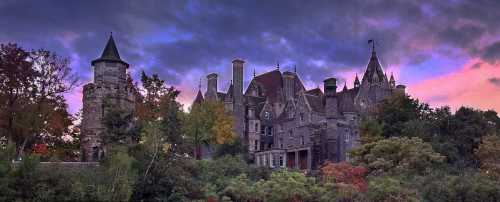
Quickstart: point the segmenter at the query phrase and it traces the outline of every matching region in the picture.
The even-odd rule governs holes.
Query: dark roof
[[[228,97],[233,97],[233,91],[234,87],[232,83],[231,83],[226,94]]]
[[[342,91],[338,93],[339,103],[339,111],[342,112],[355,112],[357,111],[355,106],[354,103],[354,99],[358,92],[359,88],[351,88],[353,89],[348,89],[344,91]]]
[[[324,113],[324,107],[323,100],[321,96],[317,96],[308,94],[304,94],[307,101],[311,107],[313,111],[322,113],[323,111]]]
[[[324,95],[322,91],[319,87],[312,89],[305,92],[307,94],[318,96],[322,96]]]
[[[225,99],[227,95],[226,93],[218,92],[217,93],[217,97],[219,101],[225,101]]]
[[[128,67],[129,65],[121,59],[117,48],[112,35],[111,34],[104,49],[100,57],[100,58],[97,59],[92,61],[92,65],[94,65],[94,63],[102,61],[113,62],[118,62],[124,64]]]
[[[370,83],[371,83],[373,78],[374,74],[377,74],[378,78],[381,80],[385,78],[386,79],[385,75],[382,68],[376,55],[376,52],[372,52],[372,55],[368,64],[365,72],[362,79],[362,83],[364,83],[366,81]]]
[[[200,90],[199,90],[195,99],[193,103],[194,104],[198,104],[203,102],[204,100],[203,96]]]
[[[283,96],[281,90],[283,87],[283,79],[282,74],[279,69],[275,69],[266,73],[256,76],[251,80],[254,82],[262,89],[263,96],[269,97],[271,103],[273,103],[281,100]],[[294,92],[297,93],[305,89],[303,84],[298,76],[294,72],[295,77],[294,82],[295,80],[294,88],[295,88]]]
[[[269,97],[271,102],[279,101],[280,97],[280,91],[283,85],[282,76],[281,72],[277,69],[272,71],[271,71],[257,76],[252,79],[262,88],[264,96],[265,96]]]

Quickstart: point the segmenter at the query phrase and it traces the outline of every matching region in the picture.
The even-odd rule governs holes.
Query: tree
[[[23,129],[19,123],[18,114],[23,111],[25,101],[26,103],[30,95],[30,91],[31,83],[35,74],[34,70],[32,68],[32,62],[28,61],[29,53],[20,48],[15,44],[6,44],[8,45],[0,44],[0,100],[2,104],[0,106],[1,112],[0,120],[1,132],[1,136],[6,137],[9,143],[14,143],[17,147],[22,139],[19,134],[22,134]]]
[[[396,94],[383,100],[381,104],[378,105],[375,111],[374,115],[378,121],[382,124],[383,128],[383,133],[382,133],[385,137],[400,136],[402,135],[402,131],[406,122],[417,119],[422,119],[427,116],[431,111],[428,105],[429,104],[421,103],[417,100],[413,99],[407,95]]]
[[[128,154],[128,148],[122,145],[116,145],[110,148],[110,155],[105,159],[104,164],[104,171],[106,178],[105,182],[102,186],[101,200],[106,201],[128,201],[132,194],[133,190],[133,186],[135,182],[136,176],[136,171],[133,167],[135,159]]]
[[[386,176],[382,177],[378,177],[374,178],[369,181],[368,193],[367,194],[370,201],[392,202],[405,201],[420,201],[417,194],[416,190],[407,187],[404,183],[397,179],[391,177]]]
[[[360,128],[360,132],[361,142],[363,144],[374,142],[379,140],[383,138],[383,126],[376,121],[376,120],[368,118],[361,120]]]
[[[323,181],[333,183],[340,183],[350,185],[354,187],[357,192],[362,192],[366,191],[367,187],[367,183],[365,178],[367,173],[366,169],[360,166],[353,166],[347,162],[335,163],[330,162],[326,162],[320,169],[321,177]]]
[[[106,129],[102,136],[104,144],[108,146],[117,145],[130,145],[138,140],[139,133],[136,124],[134,124],[134,120],[133,113],[116,107],[112,107],[108,102],[107,104],[108,106],[103,119],[104,125]]]
[[[498,179],[500,179],[500,137],[497,135],[484,136],[482,142],[479,146],[475,151],[475,156],[479,159],[481,167],[482,172],[488,175],[492,175]]]
[[[12,43],[7,45],[2,45],[0,56],[0,76],[2,81],[0,88],[0,101],[4,104],[5,108],[0,107],[0,113],[6,117],[0,121],[0,125],[2,133],[7,134],[9,142],[14,142],[18,150],[18,157],[22,156],[25,150],[31,150],[34,143],[44,143],[53,145],[63,136],[67,134],[68,126],[72,125],[71,115],[66,111],[67,107],[62,93],[69,92],[78,82],[70,67],[67,59],[62,58],[51,52],[44,50],[39,50],[30,52],[26,52]]]
[[[145,122],[155,120],[161,117],[164,113],[166,109],[162,108],[162,104],[165,104],[165,102],[175,101],[180,92],[173,87],[167,87],[164,80],[160,79],[158,75],[156,74],[149,76],[143,71],[141,72],[142,92],[140,101],[137,106],[136,113],[139,119],[140,120]]]
[[[194,146],[195,150],[194,154],[197,159],[201,159],[201,149],[202,145],[219,144],[231,143],[235,140],[236,136],[234,132],[234,118],[226,112],[223,104],[219,102],[203,102],[203,103],[192,106],[190,113],[186,117],[184,130],[188,139]]]
[[[479,202],[486,201],[500,201],[500,184],[498,180],[476,172],[469,172],[462,172],[457,175],[452,175],[448,173],[443,173],[439,172],[425,177],[419,186],[419,191],[424,201],[475,201]]]
[[[407,173],[422,174],[429,173],[432,167],[440,163],[444,160],[444,157],[434,151],[429,143],[425,143],[419,138],[395,137],[366,144],[352,151],[351,152],[352,160],[355,165],[366,167],[371,175],[379,175],[387,173]]]

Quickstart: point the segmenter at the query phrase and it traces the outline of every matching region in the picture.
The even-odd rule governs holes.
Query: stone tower
[[[233,68],[232,66],[233,76],[233,112],[235,116],[236,120],[236,132],[239,136],[243,138],[244,137],[244,133],[245,109],[243,103],[243,67],[244,61],[239,59],[236,59],[232,61]]]
[[[84,85],[83,90],[82,138],[81,141],[82,161],[97,161],[101,159],[106,152],[102,140],[102,134],[106,131],[103,122],[106,111],[106,107],[110,106],[133,112],[135,104],[135,94],[134,89],[127,81],[127,70],[130,65],[121,59],[112,35],[110,35],[109,39],[100,57],[91,62],[94,73],[93,78],[93,82]]]

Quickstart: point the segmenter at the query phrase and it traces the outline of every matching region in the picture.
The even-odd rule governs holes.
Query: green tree
[[[410,188],[401,181],[395,178],[385,176],[381,177],[376,177],[370,180],[367,194],[370,201],[392,202],[405,201],[420,201],[416,190]]]
[[[133,186],[135,182],[136,177],[136,171],[133,166],[135,159],[128,154],[128,147],[121,145],[116,145],[111,147],[109,152],[110,154],[103,163],[104,167],[104,175],[108,179],[106,179],[104,184],[100,186],[99,191],[100,192],[99,196],[100,200],[107,201],[128,201],[132,194],[133,190]]]
[[[366,118],[361,121],[360,128],[360,133],[361,143],[364,144],[374,142],[379,140],[383,138],[383,126],[375,120],[370,118]]]
[[[434,152],[430,144],[423,142],[420,138],[395,137],[366,144],[350,152],[351,154],[353,163],[365,167],[373,175],[379,175],[387,173],[407,173],[422,174],[429,173],[434,165],[441,163],[444,159],[444,157],[438,153]]]
[[[376,118],[383,126],[383,132],[382,134],[386,137],[399,136],[403,135],[402,131],[405,123],[411,120],[420,119],[426,118],[431,111],[427,103],[421,103],[417,100],[412,98],[407,95],[396,94],[386,99],[380,104],[377,107],[374,114],[373,114]]]
[[[485,174],[494,176],[498,179],[500,179],[500,137],[497,135],[484,136],[482,142],[479,146],[475,151],[475,156],[480,160],[481,169]]]
[[[234,132],[234,118],[226,112],[223,104],[219,102],[203,102],[203,103],[192,106],[190,113],[186,117],[184,128],[186,134],[189,142],[194,146],[194,155],[197,159],[201,159],[201,147],[204,145],[219,144],[231,143],[235,140],[236,136]]]

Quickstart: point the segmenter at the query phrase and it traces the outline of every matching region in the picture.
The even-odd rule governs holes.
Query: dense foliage
[[[449,107],[433,108],[406,95],[396,95],[385,100],[360,122],[361,145],[349,153],[349,161],[337,163],[327,162],[316,171],[307,172],[296,170],[259,168],[247,163],[246,144],[233,133],[233,120],[221,103],[209,102],[193,105],[189,112],[183,112],[181,104],[175,101],[181,92],[170,86],[156,74],[149,75],[142,71],[140,85],[134,83],[129,75],[128,82],[138,90],[135,113],[128,113],[112,106],[106,106],[104,143],[106,147],[103,162],[84,164],[60,163],[56,161],[75,161],[78,153],[79,135],[78,115],[69,115],[63,94],[76,84],[67,61],[50,52],[42,50],[28,52],[13,44],[1,45],[0,53],[0,201],[244,201],[249,202],[278,201],[500,201],[500,119],[495,111],[484,111],[463,107],[452,113]],[[202,158],[201,147],[209,146],[214,151],[209,158]]]

